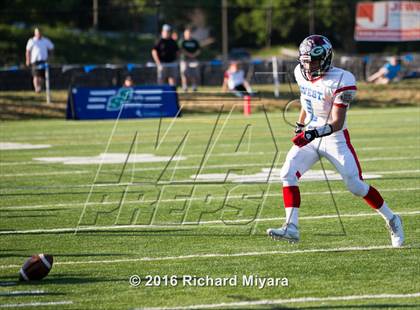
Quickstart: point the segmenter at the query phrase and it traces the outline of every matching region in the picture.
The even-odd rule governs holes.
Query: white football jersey
[[[294,75],[300,89],[300,99],[301,105],[306,112],[306,116],[305,123],[308,129],[312,129],[326,124],[332,120],[331,113],[333,104],[343,108],[348,108],[350,103],[354,98],[356,93],[356,80],[352,73],[343,69],[334,67],[330,68],[323,76],[310,81],[306,80],[303,76],[298,64],[294,71]],[[338,134],[347,127],[345,122],[342,130],[332,133],[332,137]]]

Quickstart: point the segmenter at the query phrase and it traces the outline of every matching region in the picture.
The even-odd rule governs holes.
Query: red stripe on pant
[[[292,207],[299,208],[300,204],[300,194],[299,187],[297,186],[286,186],[284,187],[283,188],[283,194],[284,208],[288,208]]]
[[[372,208],[377,209],[381,208],[384,202],[384,201],[381,195],[380,194],[374,187],[370,186],[367,195],[363,197],[367,204],[369,204]]]
[[[363,180],[362,174],[362,170],[356,153],[350,141],[350,138],[349,133],[347,129],[344,129],[343,132],[346,142],[346,143],[354,158],[357,166],[360,180]]]

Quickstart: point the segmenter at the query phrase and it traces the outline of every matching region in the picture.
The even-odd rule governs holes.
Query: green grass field
[[[402,215],[407,242],[402,249],[393,249],[383,220],[360,199],[347,192],[341,181],[330,179],[331,191],[323,178],[320,163],[313,166],[313,175],[317,181],[301,181],[302,202],[300,216],[301,243],[293,244],[272,241],[265,234],[266,228],[281,226],[284,214],[278,172],[289,148],[292,128],[286,125],[280,112],[256,113],[249,117],[242,117],[239,105],[232,113],[188,115],[178,119],[79,122],[58,120],[2,122],[0,142],[21,143],[49,146],[37,149],[1,150],[0,307],[80,309],[128,309],[154,307],[207,308],[240,308],[379,309],[420,308],[420,107],[350,109],[348,116],[348,127],[364,173],[373,177],[366,181],[379,189],[391,208]],[[50,253],[55,259],[51,273],[42,282],[16,283],[19,269],[28,256],[37,253]],[[237,286],[183,286],[183,275],[202,277],[238,277]],[[242,284],[242,276],[288,278],[288,286],[247,287]],[[149,275],[162,277],[160,285],[146,286]],[[143,280],[139,286],[130,286],[129,277],[138,274]],[[333,198],[337,204],[345,229],[344,234],[334,209]],[[324,161],[326,170],[334,170],[328,162]],[[272,180],[267,183],[267,171],[271,171]]]

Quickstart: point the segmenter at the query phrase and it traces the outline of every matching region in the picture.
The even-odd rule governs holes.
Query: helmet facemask
[[[302,73],[307,80],[312,80],[317,78],[321,76],[323,73],[321,69],[321,60],[319,59],[312,59],[312,56],[302,55],[299,59],[301,67]]]

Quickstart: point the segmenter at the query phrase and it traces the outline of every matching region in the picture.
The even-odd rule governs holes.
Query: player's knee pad
[[[282,181],[283,185],[288,186],[296,186],[298,183],[298,179],[295,171],[288,165],[284,165],[281,170],[280,176]]]
[[[366,196],[367,193],[369,189],[369,185],[363,181],[357,176],[353,176],[355,177],[349,177],[344,179],[344,180],[349,191],[353,193],[354,195],[362,197]]]

